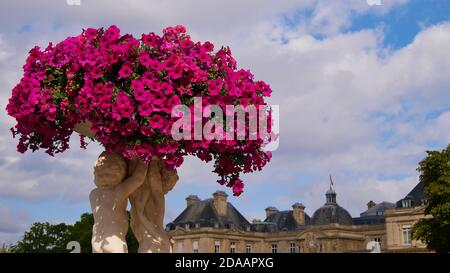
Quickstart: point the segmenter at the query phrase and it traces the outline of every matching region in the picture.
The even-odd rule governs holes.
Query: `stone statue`
[[[147,175],[144,183],[141,187],[131,194],[130,198],[131,208],[131,227],[139,243],[139,253],[156,253],[161,252],[163,253],[172,252],[171,244],[163,225],[165,205],[165,194],[171,190],[179,179],[176,171],[168,171],[163,163],[158,158],[154,157],[150,163],[147,171]],[[135,163],[131,162],[129,167],[129,171],[133,171]]]
[[[379,242],[375,241],[371,241],[367,243],[366,249],[369,250],[369,253],[381,253],[381,247]]]
[[[165,195],[174,187],[179,178],[175,170],[171,171],[167,170],[163,162],[154,156],[148,165],[139,159],[127,160],[117,153],[107,154],[102,152],[95,164],[94,171],[96,188],[90,193],[90,198],[95,224],[94,222],[92,241],[93,252],[127,252],[127,247],[125,239],[128,229],[128,219],[126,211],[128,198],[131,204],[131,228],[139,243],[139,253],[172,252],[171,242],[164,228]],[[95,134],[91,129],[91,124],[88,120],[75,125],[74,131],[82,135],[95,138]]]
[[[144,183],[147,173],[147,166],[143,161],[139,160],[135,161],[136,166],[132,175],[127,178],[127,165],[123,157],[116,153],[108,154],[104,152],[99,157],[94,166],[94,181],[97,187],[91,192],[89,197],[94,218],[94,222],[92,240],[92,248],[94,253],[124,253],[128,252],[127,245],[125,240],[128,229],[128,216],[126,210],[129,196]]]

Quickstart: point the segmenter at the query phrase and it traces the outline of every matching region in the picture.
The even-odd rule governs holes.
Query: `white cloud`
[[[27,228],[30,223],[30,218],[27,212],[22,209],[12,209],[0,203],[0,246],[3,244],[10,244],[15,243]]]

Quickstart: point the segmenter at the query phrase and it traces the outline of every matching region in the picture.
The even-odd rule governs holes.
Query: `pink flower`
[[[211,96],[215,96],[219,94],[219,92],[222,87],[223,83],[221,79],[217,79],[215,80],[210,80],[208,83],[208,90]]]
[[[130,65],[126,64],[124,65],[123,65],[119,72],[119,78],[125,78],[129,77],[132,73],[133,71]]]
[[[142,89],[138,89],[134,91],[134,96],[137,101],[142,102],[142,103],[147,101],[148,100],[150,96],[150,92],[146,90]]]
[[[93,79],[97,79],[102,77],[103,73],[102,69],[100,67],[96,66],[90,71],[90,74]]]
[[[193,47],[194,45],[194,44],[191,40],[187,39],[185,41],[184,39],[181,43],[181,47],[184,49],[189,49]]]
[[[134,107],[132,101],[130,97],[128,97],[126,93],[122,91],[120,91],[117,95],[116,103],[117,107],[117,111],[121,118],[130,118],[134,113]]]
[[[98,33],[97,29],[92,28],[88,28],[85,32],[84,34],[85,34],[87,40],[90,41],[94,40],[97,37]]]
[[[202,52],[202,53],[197,54],[196,57],[200,62],[205,63],[209,62],[211,59],[211,57],[206,53]]]
[[[243,191],[244,185],[240,179],[236,179],[235,181],[234,179],[233,188],[233,195],[236,196],[240,196]]]
[[[144,117],[148,117],[153,112],[153,108],[151,104],[147,102],[140,105],[139,104],[138,110],[140,115]]]
[[[169,95],[173,93],[173,89],[171,85],[169,83],[165,82],[164,82],[160,85],[160,89],[165,95]]]
[[[170,99],[166,100],[163,110],[165,112],[168,114],[170,114],[171,113],[173,108],[181,103],[180,99],[176,96],[172,96]]]
[[[154,33],[150,33],[148,34],[142,34],[142,40],[145,45],[150,46],[156,46],[157,42],[157,37]]]
[[[208,41],[207,41],[203,44],[203,48],[204,48],[206,52],[212,52],[214,49],[214,45]]]
[[[131,85],[130,87],[135,91],[139,91],[144,90],[144,85],[142,81],[140,80],[134,79],[136,80],[132,80]]]
[[[156,129],[161,129],[165,127],[165,123],[166,123],[165,119],[158,115],[153,115],[149,121],[151,128]]]
[[[113,41],[118,39],[120,35],[120,30],[117,26],[113,25],[106,30],[104,35],[103,37],[109,42]]]
[[[141,134],[147,137],[150,137],[154,135],[154,130],[153,132],[152,127],[148,126],[142,126],[140,129]]]
[[[125,125],[121,127],[120,132],[121,135],[125,137],[127,137],[133,135],[138,128],[138,127],[137,123],[133,120],[129,120]]]
[[[151,81],[148,86],[152,93],[156,94],[157,92],[158,94],[161,89],[161,87],[158,81]]]
[[[153,106],[154,106],[154,110],[160,109],[160,106],[164,105],[164,103],[165,99],[166,99],[164,95],[160,93],[154,93],[150,95],[149,99]]]
[[[173,79],[177,79],[181,78],[183,71],[183,70],[181,66],[178,66],[176,67],[169,72],[169,76]]]
[[[144,53],[139,56],[139,59],[142,65],[146,66],[150,66],[153,62],[153,61],[150,57],[148,53]]]

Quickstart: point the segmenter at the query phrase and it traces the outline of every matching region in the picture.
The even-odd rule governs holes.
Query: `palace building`
[[[378,242],[382,252],[420,252],[427,251],[423,242],[411,240],[411,228],[418,219],[424,218],[424,205],[426,201],[423,191],[423,183],[418,183],[415,188],[402,199],[395,203],[383,202],[376,204],[371,200],[367,205],[367,210],[361,213],[359,217],[352,217],[348,211],[337,203],[337,194],[331,186],[326,192],[324,205],[316,210],[311,216],[304,212],[305,206],[300,203],[293,204],[292,209],[281,211],[274,207],[265,208],[266,216],[265,221],[255,220],[249,222],[232,204],[227,201],[227,194],[222,191],[218,191],[213,194],[212,198],[201,200],[195,195],[191,195],[186,198],[187,205],[183,212],[173,221],[165,227],[173,241],[173,252],[178,253],[304,253],[331,252],[367,252],[366,246],[370,242]]]

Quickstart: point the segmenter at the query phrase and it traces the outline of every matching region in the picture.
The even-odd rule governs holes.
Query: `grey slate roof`
[[[351,215],[345,209],[341,207],[336,203],[328,203],[323,206],[315,211],[311,219],[311,224],[316,225],[324,225],[332,223],[336,223],[344,225],[351,225],[353,222]]]
[[[265,219],[263,223],[253,225],[253,231],[264,232],[290,231],[300,229],[306,225],[298,225],[293,215],[293,210],[287,210],[285,211],[279,211],[274,213],[270,215]],[[305,223],[307,226],[310,222],[310,218],[309,215],[305,213]]]
[[[190,205],[172,222],[165,226],[172,231],[177,226],[185,228],[189,224],[189,228],[202,227],[230,228],[233,227],[244,230],[251,227],[251,225],[233,205],[227,202],[227,216],[219,216],[214,206],[212,198],[196,202]]]
[[[424,184],[423,182],[419,182],[405,197],[406,198],[401,199],[395,203],[397,208],[401,208],[402,206],[402,201],[406,199],[412,200],[411,201],[411,207],[420,206],[425,199],[426,201],[426,196],[424,192],[423,193]]]
[[[360,217],[356,217],[352,219],[354,225],[368,225],[383,224],[385,223],[385,219],[384,215],[382,216],[370,216]]]
[[[373,207],[368,209],[360,214],[360,217],[357,217],[353,218],[353,224],[356,225],[363,225],[384,224],[385,222],[385,218],[384,213],[386,209],[395,208],[396,204],[388,202],[385,201],[378,204]]]
[[[368,209],[360,214],[361,217],[365,217],[374,216],[384,215],[384,211],[387,209],[395,208],[396,205],[393,203],[388,202],[384,201],[385,202],[382,202],[369,209]]]

